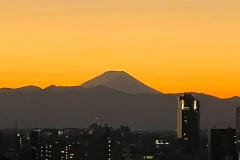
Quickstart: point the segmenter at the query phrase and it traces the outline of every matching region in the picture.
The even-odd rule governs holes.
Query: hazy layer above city
[[[32,86],[15,89],[0,89],[0,94],[1,120],[0,127],[3,128],[5,127],[10,128],[14,126],[16,118],[20,128],[45,127],[55,128],[56,127],[76,127],[83,128],[94,122],[97,116],[99,123],[106,123],[114,127],[118,127],[121,125],[129,125],[132,129],[155,130],[175,130],[177,119],[177,98],[179,94],[164,94],[156,91],[124,72],[115,72],[111,71],[97,77],[83,84],[83,86],[65,87],[50,86],[44,89]],[[228,99],[221,99],[209,95],[194,93],[194,97],[200,101],[201,129],[208,129],[214,126],[221,128],[225,128],[229,126],[235,127],[235,109],[240,105],[240,98],[236,97]],[[124,84],[131,84],[132,88],[126,90],[126,87],[120,87]],[[126,93],[134,91],[134,94]]]

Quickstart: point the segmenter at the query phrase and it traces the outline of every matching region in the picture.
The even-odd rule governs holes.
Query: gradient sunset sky
[[[173,93],[189,91],[202,92],[220,97],[240,96],[240,0],[234,0],[0,0],[0,87],[9,87],[16,88],[28,85],[35,85],[43,88],[53,84],[63,86],[79,85],[88,80],[108,70],[123,70],[150,86],[164,93]]]

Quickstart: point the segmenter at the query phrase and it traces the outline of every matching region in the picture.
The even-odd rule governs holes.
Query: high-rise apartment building
[[[184,152],[189,153],[193,153],[198,152],[199,148],[199,135],[200,115],[200,105],[199,101],[195,99],[192,95],[188,93],[184,93],[183,95],[179,96],[178,103],[178,108],[177,133],[177,137],[180,145]]]

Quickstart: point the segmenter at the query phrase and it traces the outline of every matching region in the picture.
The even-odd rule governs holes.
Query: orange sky
[[[34,85],[45,87],[52,84],[59,85],[78,85],[108,70],[124,70],[148,85],[162,92],[167,93],[190,91],[202,92],[220,97],[240,96],[240,0],[234,0],[137,0],[43,0],[39,1],[27,0],[1,0],[0,5],[0,87],[19,87],[27,85]]]

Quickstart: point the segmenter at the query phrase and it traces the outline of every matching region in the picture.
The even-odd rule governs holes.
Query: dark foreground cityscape
[[[236,129],[228,128],[213,128],[209,130],[200,130],[200,101],[196,100],[191,94],[186,93],[178,97],[178,103],[177,123],[177,131],[164,131],[158,132],[138,130],[134,130],[125,125],[115,129],[105,124],[98,124],[98,120],[85,129],[74,128],[52,129],[38,129],[40,128],[20,130],[16,128],[11,130],[2,130],[0,133],[0,160],[64,160],[68,159],[73,160],[239,160],[238,153],[240,149],[238,145],[240,142],[239,134],[240,124],[240,107],[237,108],[236,115],[237,122]]]

